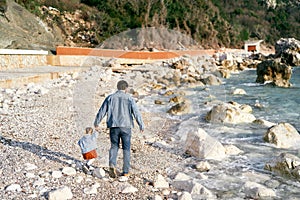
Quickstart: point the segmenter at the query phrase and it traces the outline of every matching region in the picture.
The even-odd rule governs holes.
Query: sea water
[[[245,196],[242,187],[246,180],[256,182],[274,190],[277,196],[276,199],[300,199],[300,183],[299,181],[281,177],[263,169],[265,164],[283,152],[290,153],[300,157],[300,151],[288,149],[279,149],[274,146],[263,141],[264,134],[268,128],[253,124],[239,124],[235,125],[213,124],[204,120],[205,116],[211,107],[207,106],[206,102],[215,101],[220,101],[225,102],[234,101],[240,104],[246,104],[251,106],[253,110],[253,115],[257,118],[266,120],[275,123],[285,122],[291,124],[298,130],[300,130],[300,67],[294,67],[292,76],[290,80],[292,86],[289,88],[282,88],[256,83],[256,70],[246,70],[236,74],[232,74],[229,79],[224,79],[224,84],[217,86],[210,86],[205,89],[202,87],[189,89],[186,97],[192,102],[192,113],[181,116],[169,116],[185,121],[192,121],[186,126],[190,126],[191,123],[202,128],[210,135],[218,139],[221,143],[234,145],[244,152],[239,155],[230,157],[219,162],[213,163],[212,169],[207,173],[208,179],[199,181],[201,184],[218,194],[221,199],[243,199]],[[154,105],[150,103],[147,108],[159,112],[166,112],[166,107]],[[246,95],[233,95],[232,91],[238,88],[245,90]],[[262,107],[254,107],[258,102]],[[152,96],[151,100],[159,97]]]

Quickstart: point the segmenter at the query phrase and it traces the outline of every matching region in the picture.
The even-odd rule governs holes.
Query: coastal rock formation
[[[269,83],[276,86],[283,87],[290,87],[291,85],[289,81],[291,77],[292,73],[292,71],[291,67],[286,64],[282,63],[278,60],[265,60],[267,61],[263,61],[257,65],[257,77],[256,82],[259,83],[266,84],[264,83]]]
[[[265,133],[264,138],[265,141],[276,145],[276,147],[281,148],[287,148],[298,147],[300,142],[300,136],[298,132],[291,124],[287,123],[280,123],[277,125],[273,126]]]
[[[265,169],[285,177],[293,177],[298,179],[299,181],[300,179],[300,158],[294,155],[286,153],[281,153],[280,155],[267,163],[265,165],[264,169]]]
[[[254,115],[251,114],[252,110],[253,109],[249,106],[245,105],[241,105],[235,102],[231,102],[227,103],[223,103],[215,106],[208,112],[206,116],[206,120],[215,123],[229,123],[233,124],[242,123],[250,123],[254,121],[256,119]]]
[[[297,40],[293,38],[282,38],[276,42],[275,47],[275,57],[280,58],[281,58],[281,62],[288,64],[286,65],[295,66],[300,66],[300,41]]]

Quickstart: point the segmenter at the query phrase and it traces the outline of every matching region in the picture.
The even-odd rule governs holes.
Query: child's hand
[[[100,131],[100,127],[99,126],[95,126],[95,129],[98,133]]]

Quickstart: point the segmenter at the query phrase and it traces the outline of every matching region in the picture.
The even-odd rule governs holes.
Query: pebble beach
[[[217,131],[225,132],[230,130],[237,131],[230,126],[215,126],[218,135],[214,135],[219,141],[203,131],[210,127],[204,118],[205,113],[194,115],[191,110],[190,103],[185,97],[191,93],[191,88],[198,88],[207,93],[207,97],[203,96],[201,98],[211,100],[199,105],[208,111],[214,104],[221,103],[213,98],[209,88],[212,84],[216,86],[223,84],[215,58],[208,56],[193,57],[183,56],[183,58],[167,62],[160,62],[133,67],[121,67],[112,60],[104,61],[98,66],[88,67],[79,72],[66,73],[55,79],[41,83],[30,83],[19,88],[0,89],[0,127],[1,131],[0,196],[4,199],[120,199],[186,200],[195,199],[252,199],[262,195],[266,198],[280,199],[271,188],[280,185],[279,180],[273,180],[271,175],[261,169],[256,171],[247,167],[247,156],[242,155],[243,151],[232,145],[221,145],[222,135]],[[105,97],[116,91],[116,83],[122,79],[128,81],[131,94],[135,99],[142,114],[145,125],[145,133],[140,133],[136,125],[133,129],[131,155],[131,174],[129,178],[119,177],[113,179],[108,176],[108,153],[110,146],[108,131],[105,120],[101,121],[98,142],[98,158],[93,164],[94,169],[87,173],[82,170],[82,156],[77,142],[84,133],[84,129],[89,126],[93,127],[95,116]],[[202,133],[207,141],[217,145],[218,149],[203,145],[207,150],[213,152],[214,157],[205,159],[192,156],[186,151],[189,131]],[[117,166],[117,170],[121,173],[122,161],[122,152],[120,148]],[[299,187],[295,184],[290,190],[295,191]],[[185,121],[187,115],[192,113],[192,118]],[[247,115],[244,120],[253,119]],[[226,153],[233,157],[224,157]],[[251,147],[246,143],[246,149]],[[183,101],[178,104],[173,102]],[[224,152],[219,151],[219,146]],[[217,134],[214,130],[211,134]]]

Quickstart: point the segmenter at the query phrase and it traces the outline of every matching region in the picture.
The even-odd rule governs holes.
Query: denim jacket
[[[95,132],[94,133],[90,135],[91,134],[87,134],[82,137],[78,142],[79,147],[80,146],[82,154],[86,153],[95,149],[97,149],[97,140],[98,134],[99,133]]]
[[[98,125],[107,113],[107,126],[108,128],[119,127],[124,127],[129,128],[134,127],[133,116],[139,126],[140,130],[144,130],[144,124],[140,113],[138,109],[134,99],[128,94],[121,90],[118,90],[118,91],[110,95],[105,99],[96,116],[94,123],[95,126],[99,126]]]

